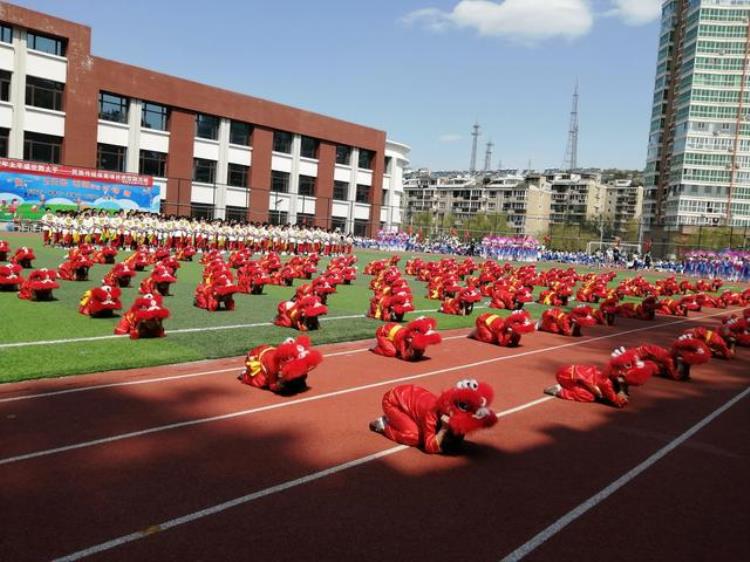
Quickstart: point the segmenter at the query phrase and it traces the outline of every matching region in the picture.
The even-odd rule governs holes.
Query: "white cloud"
[[[483,36],[498,36],[525,43],[529,43],[556,37],[575,38],[587,34],[593,25],[593,15],[589,5],[589,0],[504,0],[500,1],[480,0],[460,0],[453,10],[448,12],[433,8],[420,9],[404,16],[401,21],[406,24],[420,24],[433,31],[441,31],[453,27],[473,29]]]
[[[463,136],[458,134],[443,134],[438,137],[438,141],[442,143],[451,143],[459,141],[463,139]]]
[[[662,0],[611,0],[615,7],[606,15],[613,15],[618,17],[624,21],[624,23],[631,25],[640,25],[649,23],[660,18]]]

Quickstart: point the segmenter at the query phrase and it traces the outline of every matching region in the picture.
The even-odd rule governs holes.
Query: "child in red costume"
[[[327,306],[323,305],[319,297],[312,295],[307,295],[290,301],[282,301],[277,308],[277,314],[274,324],[283,327],[294,328],[300,331],[317,330],[320,324],[320,316],[327,314],[328,310]]]
[[[82,297],[79,304],[79,313],[95,318],[112,317],[115,310],[120,310],[122,307],[120,299],[121,289],[105,284],[103,286],[87,290]]]
[[[471,315],[475,304],[481,300],[481,296],[480,291],[472,287],[463,287],[458,292],[455,297],[444,299],[440,308],[440,312],[447,314],[466,316]]]
[[[0,291],[17,291],[19,286],[24,282],[24,278],[20,274],[22,270],[21,266],[13,263],[0,265]]]
[[[583,305],[575,308],[567,313],[557,308],[549,309],[544,311],[537,327],[539,331],[554,333],[562,335],[578,337],[582,335],[581,327],[591,327],[596,324],[596,320],[593,316],[593,310],[588,306]]]
[[[598,401],[621,408],[628,404],[628,397],[625,388],[625,381],[620,377],[610,378],[597,367],[592,365],[568,365],[559,369],[556,374],[558,384],[544,389],[545,394],[568,400],[580,402],[593,402]]]
[[[422,358],[426,349],[429,345],[435,345],[441,343],[441,335],[435,331],[437,323],[435,319],[421,316],[404,326],[394,323],[388,323],[381,326],[376,330],[376,346],[370,350],[379,355],[390,357],[397,357],[407,361],[415,361]]]
[[[137,297],[133,304],[121,319],[113,332],[118,335],[129,334],[131,339],[165,337],[165,331],[162,324],[169,316],[169,310],[163,307],[163,301],[160,295],[148,294]]]
[[[730,359],[734,358],[735,354],[734,346],[729,343],[715,330],[710,329],[706,327],[697,327],[685,331],[683,334],[691,336],[703,341],[709,348],[713,357],[724,359]]]
[[[21,247],[16,250],[11,262],[19,265],[24,269],[32,269],[32,261],[36,259],[33,249],[28,247]]]
[[[400,444],[421,448],[425,453],[451,453],[460,447],[466,435],[479,429],[490,428],[496,424],[497,416],[489,407],[493,399],[493,391],[489,385],[472,379],[467,379],[458,382],[455,386],[442,392],[440,397],[423,388],[412,385],[401,385],[390,390],[383,396],[382,407],[385,415],[370,423],[370,429]]]
[[[43,268],[34,270],[30,273],[28,277],[21,285],[18,295],[21,300],[45,301],[49,301],[53,300],[52,291],[60,287],[56,280],[58,273],[54,270]]]
[[[3,240],[0,240],[0,262],[4,262],[7,261],[8,254],[11,252],[10,247],[7,241]]]
[[[307,387],[306,380],[309,372],[322,362],[322,356],[319,351],[311,347],[311,341],[305,336],[300,336],[295,339],[289,338],[277,347],[266,345],[259,346],[248,352],[245,363],[246,367],[238,378],[243,383],[258,388],[270,390],[277,393],[289,394],[301,391]]]
[[[522,335],[528,333],[535,331],[535,324],[531,321],[531,317],[527,311],[518,310],[511,313],[506,319],[491,313],[480,314],[475,323],[475,329],[469,337],[485,343],[495,344],[500,346],[509,347],[515,347],[519,345]]]

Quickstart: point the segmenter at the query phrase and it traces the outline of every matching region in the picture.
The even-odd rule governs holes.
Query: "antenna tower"
[[[567,145],[563,165],[563,169],[567,171],[575,171],[578,167],[578,139],[579,131],[578,108],[579,95],[578,92],[578,81],[576,80],[572,103],[572,107],[570,115],[570,121]]]
[[[491,140],[486,143],[486,148],[484,168],[484,172],[489,172],[491,168],[492,151],[494,144]]]
[[[469,170],[472,174],[476,172],[477,143],[480,135],[480,126],[478,122],[475,122],[472,133],[473,140],[472,143],[472,151],[471,155],[470,168]]]

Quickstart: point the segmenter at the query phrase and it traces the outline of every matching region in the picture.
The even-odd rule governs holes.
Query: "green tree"
[[[497,235],[510,234],[513,230],[508,226],[507,215],[500,213],[487,214],[483,213],[477,213],[463,223],[463,229],[468,232],[472,238],[482,238],[488,235]]]

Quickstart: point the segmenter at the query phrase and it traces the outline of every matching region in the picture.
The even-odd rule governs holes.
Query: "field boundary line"
[[[536,355],[610,339],[628,334],[652,330],[657,328],[687,323],[693,320],[687,318],[682,320],[661,324],[641,327],[587,339],[579,340],[554,346],[491,358],[461,365],[452,366],[416,374],[348,388],[299,399],[233,412],[167,424],[63,446],[26,453],[0,459],[0,465],[4,465],[110,443],[176,429],[242,417],[258,413],[330,398],[389,385],[406,382],[464,369],[469,369],[522,357]],[[721,313],[705,316],[699,319],[725,314]]]
[[[111,334],[107,335],[53,340],[40,340],[21,342],[13,342],[0,344],[0,349],[5,349],[46,345],[58,345],[62,344],[119,339],[128,339],[128,335],[117,335]],[[165,331],[167,335],[213,331],[220,331],[274,326],[274,322],[262,322],[260,323],[240,324],[177,329]],[[327,322],[343,320],[360,319],[368,319],[367,314],[360,314],[356,315],[347,315],[327,317],[321,318],[321,322]],[[415,311],[409,314],[423,314],[432,312],[437,314],[438,310],[428,309]],[[483,309],[489,307],[484,306],[476,306],[475,309]],[[378,320],[370,319],[376,322]]]
[[[190,523],[247,503],[309,483],[395,454],[412,448],[404,445],[400,445],[349,461],[245,495],[154,525],[149,526],[144,529],[98,544],[56,559],[55,562],[72,562],[90,556],[110,550],[119,546],[145,538],[157,533]],[[554,397],[547,396],[497,413],[498,417],[505,417],[554,399]]]
[[[33,399],[57,396],[92,391],[125,386],[134,386],[207,376],[217,374],[231,372],[239,372],[242,368],[241,364],[236,366],[213,370],[185,373],[147,379],[98,384],[32,394],[0,398],[0,404]],[[364,347],[351,350],[330,353],[322,355],[325,358],[343,356],[368,351],[372,348],[370,347]],[[444,341],[467,338],[466,334],[462,335],[450,336],[443,338]],[[323,344],[326,345],[337,345],[335,344]]]
[[[737,403],[750,394],[750,386],[745,389],[657,451],[613,482],[568,512],[545,529],[502,559],[501,562],[518,562],[556,535],[566,527],[608,498],[693,436]]]

